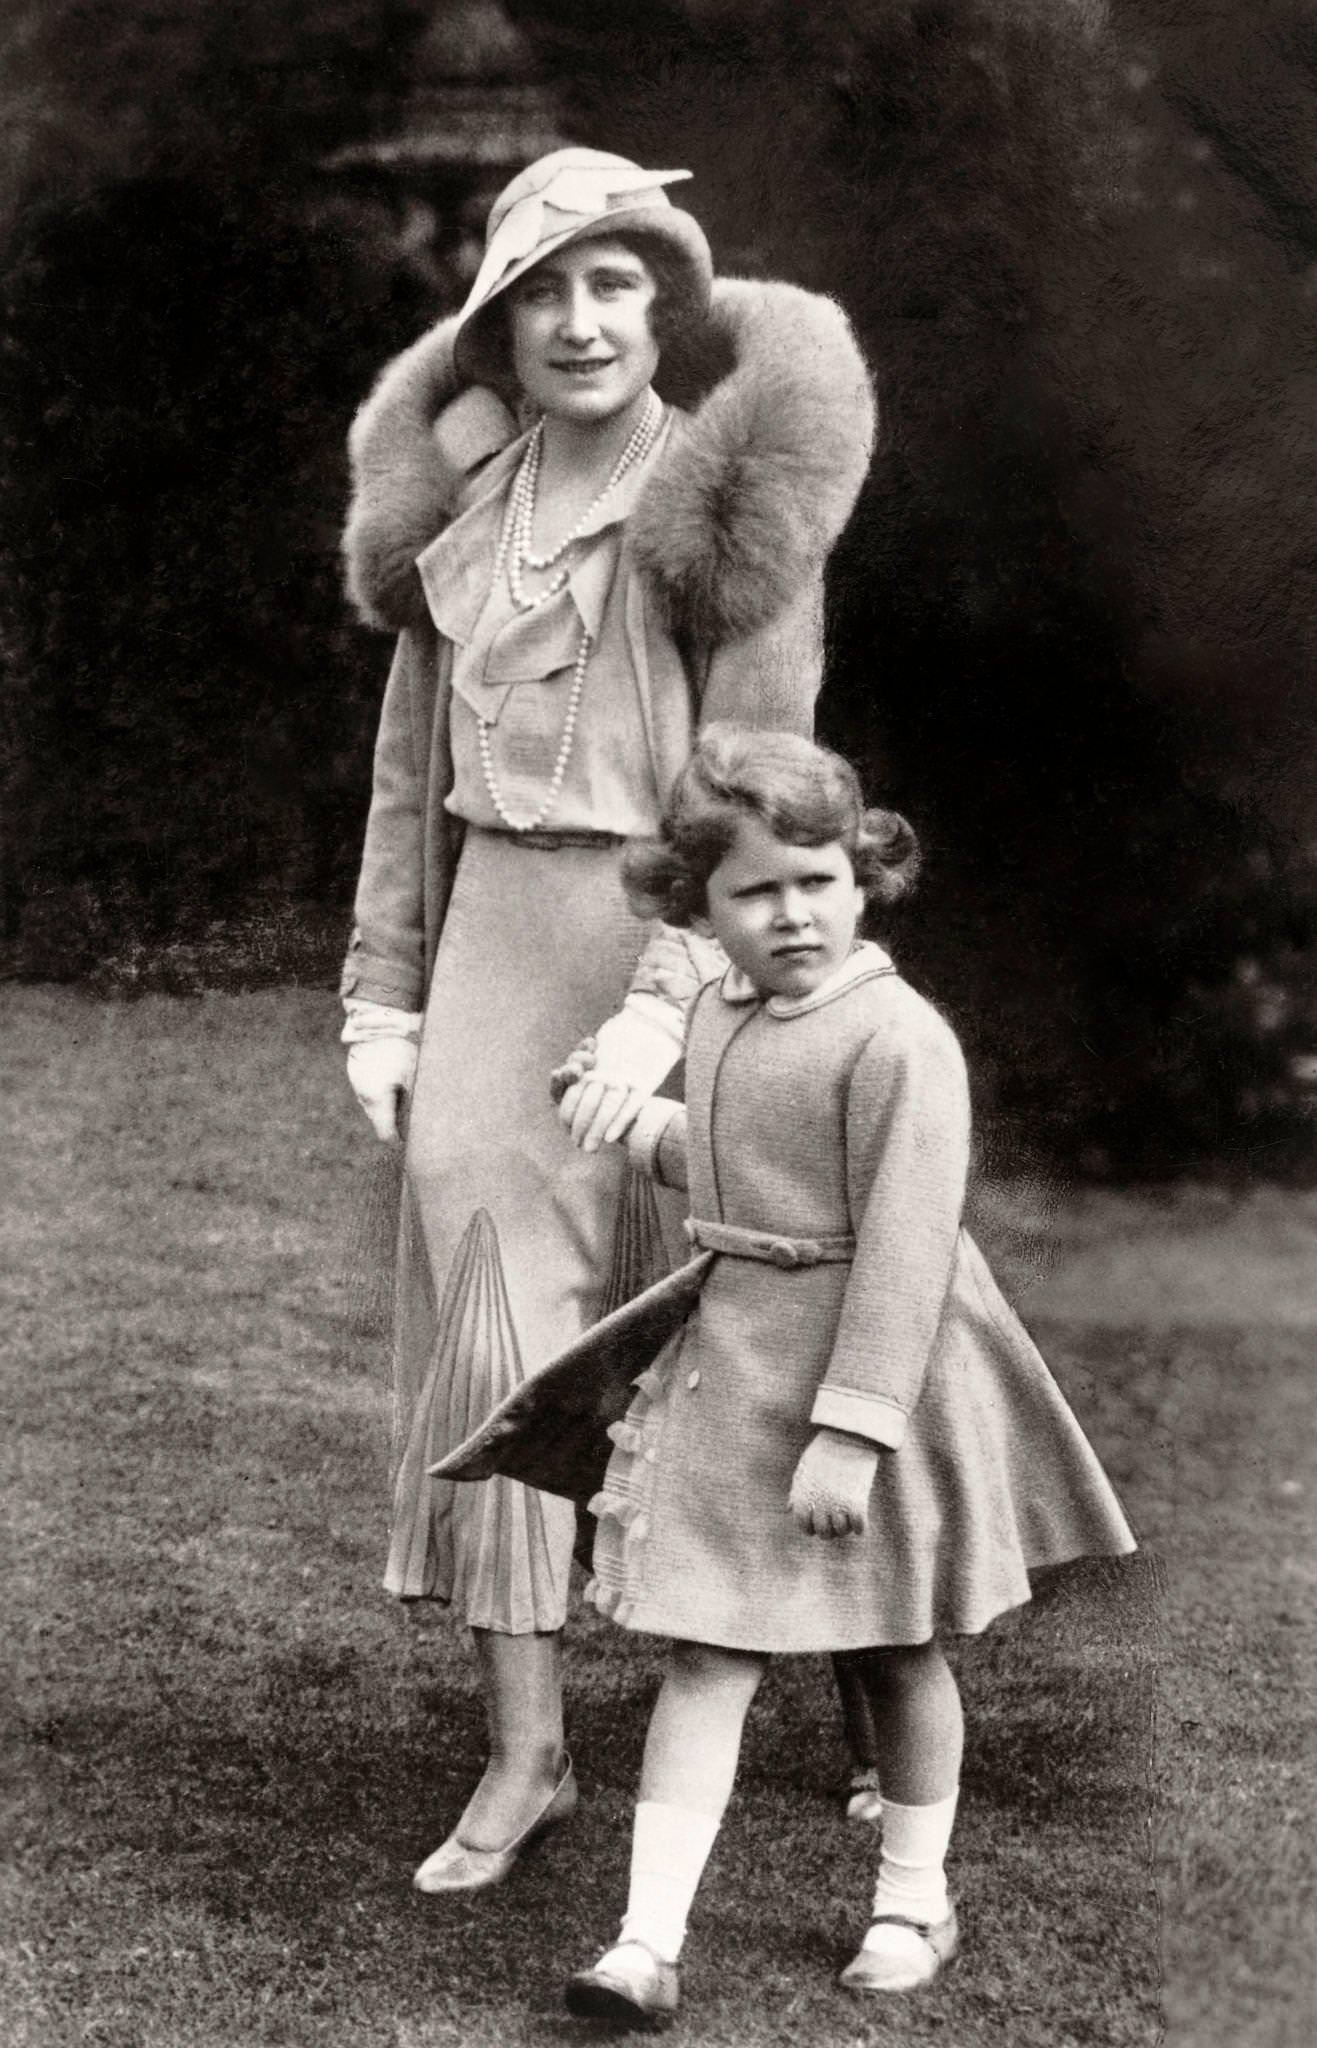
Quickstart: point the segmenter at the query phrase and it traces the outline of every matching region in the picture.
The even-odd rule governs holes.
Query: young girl
[[[626,1133],[631,1156],[665,1184],[689,1189],[692,1243],[713,1255],[695,1313],[640,1379],[595,1501],[594,1604],[625,1627],[671,1638],[670,1663],[648,1730],[620,1941],[566,1986],[571,2011],[627,2024],[659,2024],[675,2010],[686,1916],[732,1789],[745,1714],[773,1653],[849,1651],[872,1704],[882,1796],[882,1846],[870,1927],[840,1982],[857,1992],[903,1992],[928,1982],[957,1950],[957,1924],[943,1869],[956,1808],[962,1744],[961,1702],[937,1635],[980,1632],[998,1613],[1029,1598],[1028,1572],[1084,1554],[1124,1554],[1135,1546],[1117,1500],[1065,1401],[961,1224],[970,1120],[962,1055],[948,1024],[857,931],[866,906],[892,906],[910,890],[918,859],[913,833],[898,815],[865,809],[854,772],[842,760],[800,738],[719,725],[707,730],[668,801],[658,842],[630,849],[625,870],[632,907],[720,940],[731,966],[696,999],[687,1036],[687,1107],[652,1099],[636,1117],[581,1051],[559,1112],[584,1147]]]

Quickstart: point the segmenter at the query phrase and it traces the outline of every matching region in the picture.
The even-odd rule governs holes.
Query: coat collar
[[[651,584],[670,630],[709,650],[765,626],[817,577],[853,506],[866,471],[874,433],[874,402],[867,370],[843,312],[831,300],[785,283],[717,279],[700,353],[717,366],[693,387],[688,408],[635,486],[630,533],[635,563]],[[428,600],[416,564],[464,501],[465,479],[447,462],[435,436],[435,421],[461,390],[453,360],[454,321],[436,327],[390,365],[354,423],[350,440],[353,495],[344,547],[349,590],[365,622],[389,630],[423,623]],[[515,438],[483,472],[479,490],[492,489],[518,461]]]
[[[773,995],[765,1000],[746,975],[737,967],[729,966],[722,977],[720,988],[724,1001],[734,1005],[762,1002],[764,1010],[772,1016],[785,1019],[805,1014],[833,1000],[861,981],[895,972],[894,964],[888,954],[873,941],[859,941],[835,973],[811,993],[797,998]]]

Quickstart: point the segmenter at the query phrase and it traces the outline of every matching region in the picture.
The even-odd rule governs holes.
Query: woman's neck
[[[600,420],[578,421],[551,414],[544,417],[541,472],[542,484],[560,490],[587,480],[592,484],[602,484],[622,454],[650,399],[649,387],[621,411]]]

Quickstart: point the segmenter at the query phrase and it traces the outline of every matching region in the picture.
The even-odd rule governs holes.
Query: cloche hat
[[[712,260],[705,234],[691,215],[673,206],[664,187],[692,176],[687,170],[650,171],[621,156],[582,147],[569,147],[550,153],[523,169],[503,190],[490,210],[484,257],[460,315],[454,345],[459,374],[478,382],[491,375],[492,361],[482,333],[482,315],[491,302],[554,250],[584,238],[641,230],[666,244],[685,262],[699,303],[707,305],[712,279]]]

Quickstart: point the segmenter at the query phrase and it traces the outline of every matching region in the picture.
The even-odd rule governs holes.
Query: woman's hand
[[[585,1077],[597,1063],[597,1040],[592,1036],[583,1040],[563,1063],[552,1071],[550,1077],[550,1099],[556,1105],[560,1104],[570,1088]]]
[[[790,1490],[789,1508],[797,1524],[804,1533],[828,1538],[863,1533],[867,1525],[869,1496],[875,1475],[879,1451],[878,1446],[862,1438],[824,1427],[817,1430],[797,1463]]]
[[[645,1092],[604,1077],[585,1076],[570,1083],[559,1100],[558,1114],[576,1146],[587,1153],[597,1150],[602,1144],[618,1142],[626,1136],[648,1096]]]
[[[681,1052],[682,1018],[664,999],[635,992],[627,997],[620,1011],[605,1021],[594,1038],[584,1041],[564,1067],[556,1070],[551,1084],[562,1120],[578,1148],[589,1152],[624,1138],[642,1107],[677,1062]],[[560,1092],[556,1087],[561,1076],[564,1084]]]
[[[625,1136],[646,1096],[622,1082],[592,1076],[598,1060],[597,1039],[589,1036],[550,1077],[550,1097],[558,1106],[559,1116],[579,1148],[590,1153],[606,1142],[615,1142]]]
[[[347,1056],[347,1071],[350,1084],[378,1137],[383,1143],[398,1139],[398,1116],[400,1099],[410,1093],[414,1080],[419,1048],[414,1039],[391,1036],[380,1036],[350,1044]]]

